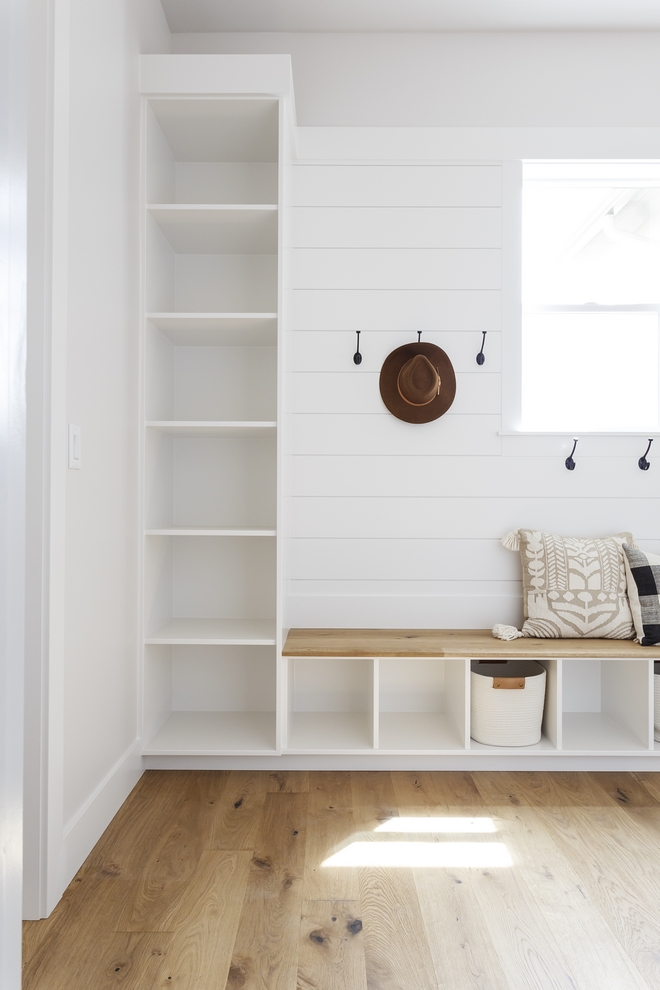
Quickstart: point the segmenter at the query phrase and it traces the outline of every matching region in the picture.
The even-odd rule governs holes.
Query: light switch
[[[81,427],[77,425],[69,424],[68,429],[68,468],[78,470],[81,468]]]

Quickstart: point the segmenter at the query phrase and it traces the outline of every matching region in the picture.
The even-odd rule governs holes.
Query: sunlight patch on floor
[[[375,832],[428,833],[489,833],[496,832],[497,828],[491,817],[394,817],[376,827]]]
[[[424,867],[428,868],[447,867],[508,867],[514,865],[509,852],[504,844],[485,842],[441,842],[437,843],[406,841],[399,842],[353,842],[324,861],[322,867]]]

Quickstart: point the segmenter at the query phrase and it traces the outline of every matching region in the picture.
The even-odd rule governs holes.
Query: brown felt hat
[[[380,391],[384,404],[395,417],[410,423],[427,423],[439,418],[451,407],[455,396],[456,383],[454,370],[448,355],[436,345],[425,342],[411,342],[392,351],[385,360],[380,373]]]

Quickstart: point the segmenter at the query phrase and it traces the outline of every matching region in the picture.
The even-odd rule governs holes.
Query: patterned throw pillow
[[[626,540],[633,544],[628,533],[601,539],[580,539],[521,529],[517,534],[522,564],[525,619],[522,630],[522,636],[545,638],[590,638],[633,639],[635,632],[627,595],[623,545]],[[512,546],[511,538],[505,538],[505,545]]]
[[[660,645],[660,556],[644,552],[636,548],[624,545],[628,595],[638,642],[643,646]]]

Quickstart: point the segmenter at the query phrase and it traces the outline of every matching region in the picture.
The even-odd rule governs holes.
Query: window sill
[[[583,431],[579,430],[571,431],[542,431],[528,430],[498,431],[499,436],[513,437],[518,436],[522,437],[541,436],[580,438],[589,436],[616,437],[647,437],[660,435],[660,426],[646,431]]]

